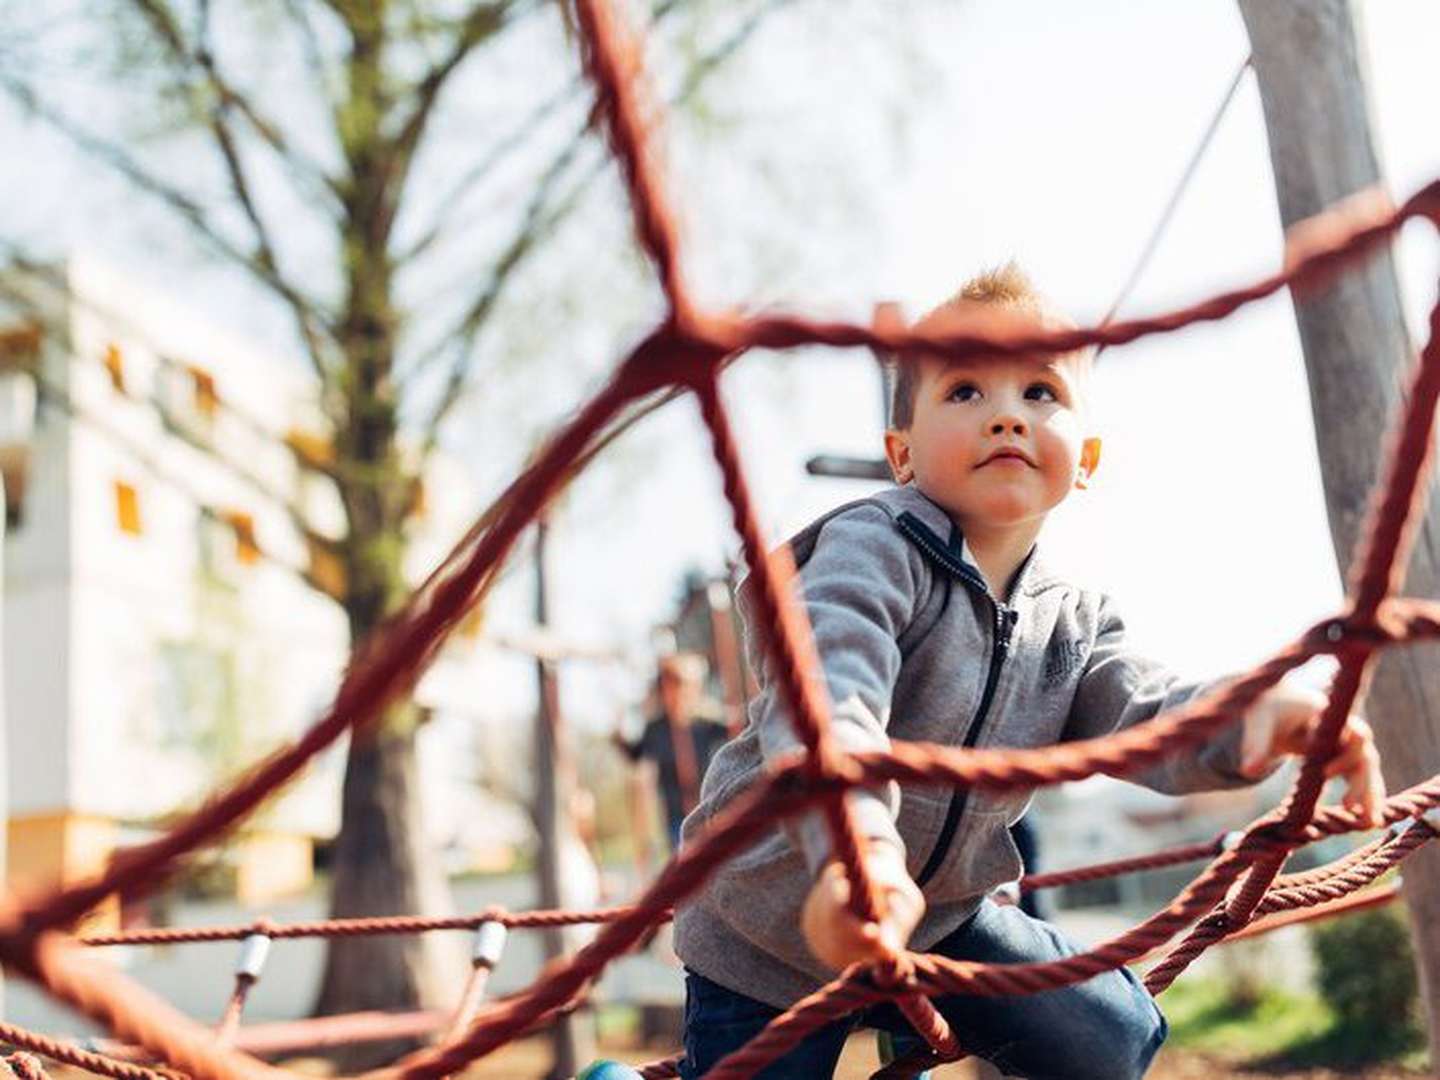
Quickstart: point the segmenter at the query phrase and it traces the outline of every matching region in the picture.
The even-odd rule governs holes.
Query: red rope
[[[1223,850],[1224,840],[1231,834],[1226,833],[1207,841],[1177,846],[1163,851],[1066,870],[1024,876],[1020,882],[1021,890],[1030,891],[1109,878],[1125,874],[1167,867],[1214,856]]]
[[[710,1076],[747,1077],[820,1026],[872,1001],[898,996],[907,1015],[947,1060],[961,1051],[925,995],[945,993],[1017,994],[1067,985],[1136,959],[1202,918],[1152,974],[1158,987],[1202,951],[1253,919],[1345,900],[1433,836],[1416,826],[1313,873],[1277,877],[1284,859],[1298,844],[1357,827],[1353,815],[1316,806],[1325,767],[1376,649],[1438,635],[1440,604],[1395,596],[1418,523],[1440,383],[1440,305],[1431,313],[1431,330],[1350,577],[1350,606],[1270,661],[1199,702],[1106,739],[1028,750],[963,750],[897,742],[886,753],[843,755],[832,742],[819,663],[804,614],[791,599],[789,556],[767,556],[716,380],[721,363],[741,350],[821,344],[926,351],[951,357],[1111,346],[1225,316],[1283,287],[1313,286],[1368,253],[1413,217],[1440,218],[1440,181],[1425,188],[1383,221],[1359,224],[1331,215],[1333,243],[1260,282],[1166,314],[1085,329],[1045,332],[990,311],[943,335],[838,323],[781,314],[742,318],[699,312],[685,288],[674,216],[664,196],[651,136],[659,121],[643,85],[639,47],[603,0],[578,0],[586,69],[628,189],[641,245],[654,261],[671,315],[629,355],[609,384],[570,421],[398,613],[357,651],[329,711],[298,742],[275,753],[156,841],[118,853],[105,875],[17,905],[0,924],[0,961],[184,1073],[205,1080],[253,1080],[286,1074],[220,1045],[204,1030],[56,933],[113,892],[128,896],[156,886],[183,856],[224,833],[343,732],[370,723],[418,678],[440,643],[486,587],[518,535],[563,484],[625,405],[659,388],[686,384],[697,393],[756,588],[769,643],[804,757],[776,767],[664,870],[637,905],[601,913],[608,920],[592,944],[548,969],[531,989],[482,1007],[459,1037],[371,1076],[416,1078],[446,1075],[574,1004],[609,960],[632,946],[715,868],[785,816],[819,809],[825,816],[859,916],[876,919],[883,908],[864,869],[863,846],[843,797],[851,788],[897,779],[1002,791],[1095,774],[1124,775],[1208,737],[1233,720],[1293,667],[1322,652],[1338,655],[1341,669],[1295,784],[1279,809],[1248,827],[1235,849],[1221,852],[1168,907],[1120,936],[1075,956],[1046,964],[984,965],[907,952],[851,969],[782,1015],[755,1040],[720,1063]],[[125,1080],[149,1080],[156,1073],[106,1059],[84,1063],[76,1050],[28,1036],[31,1049]],[[430,920],[350,920],[305,926],[316,933],[377,933],[439,928]],[[1389,820],[1415,815],[1440,803],[1440,776],[1389,800]]]

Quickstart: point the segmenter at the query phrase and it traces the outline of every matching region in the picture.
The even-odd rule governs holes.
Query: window
[[[118,345],[110,342],[106,347],[103,363],[109,376],[113,388],[117,393],[124,394],[126,390],[123,353]]]
[[[115,480],[114,489],[117,525],[122,532],[136,536],[142,535],[143,529],[137,491],[135,487],[125,481]]]
[[[218,410],[220,401],[215,379],[210,373],[196,366],[190,366],[188,370],[193,383],[193,401],[196,412],[208,420],[213,420]]]
[[[32,376],[16,371],[6,371],[0,368],[0,477],[4,483],[5,505],[9,527],[18,527],[23,517],[24,502],[29,474],[37,409],[37,386]]]
[[[311,584],[336,600],[343,599],[346,591],[347,581],[344,565],[334,551],[312,537],[306,537],[309,550],[309,566],[307,578]]]
[[[250,514],[238,511],[225,511],[220,516],[233,532],[235,543],[235,555],[238,562],[243,565],[252,565],[260,560],[262,553],[256,540],[253,519]]]
[[[163,361],[158,372],[156,399],[163,421],[168,429],[189,439],[207,441],[212,438],[220,404],[219,393],[214,377],[201,368],[183,363]]]
[[[32,370],[37,365],[43,333],[39,325],[34,323],[25,323],[18,325],[0,328],[0,370],[10,371],[17,370]]]
[[[292,428],[284,437],[285,443],[303,466],[314,469],[324,469],[334,464],[335,454],[333,443],[325,435],[299,428]]]
[[[23,524],[26,486],[28,475],[28,449],[22,448],[0,447],[0,480],[4,483],[5,526],[0,532],[17,528]]]

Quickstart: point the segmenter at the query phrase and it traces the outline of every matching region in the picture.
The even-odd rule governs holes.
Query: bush
[[[1226,944],[1222,979],[1228,1004],[1239,1013],[1249,1013],[1257,1010],[1273,986],[1277,960],[1272,939],[1262,936]]]
[[[1317,967],[1317,989],[1336,1014],[1340,1026],[1348,1029],[1358,1039],[1380,1044],[1399,1044],[1414,1038],[1418,993],[1416,970],[1408,926],[1398,906],[1354,914],[1312,929],[1311,944]]]

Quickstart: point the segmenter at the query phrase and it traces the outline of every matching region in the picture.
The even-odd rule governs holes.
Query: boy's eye
[[[1054,402],[1059,400],[1058,394],[1053,387],[1045,383],[1034,383],[1027,387],[1024,394],[1025,399],[1029,401]]]
[[[948,400],[966,402],[977,399],[981,396],[978,386],[972,383],[965,382],[956,385],[949,392],[947,396]]]

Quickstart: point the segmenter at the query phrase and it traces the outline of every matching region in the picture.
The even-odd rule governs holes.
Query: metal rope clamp
[[[474,966],[493,970],[501,958],[508,934],[508,929],[505,924],[497,921],[487,920],[478,926],[475,933],[472,962]]]
[[[268,955],[271,943],[270,935],[262,932],[253,932],[243,939],[240,951],[236,961],[235,972],[237,979],[244,978],[253,982],[259,979]]]
[[[1440,835],[1440,807],[1436,807],[1425,811],[1419,816],[1418,820],[1423,823],[1435,834]]]

